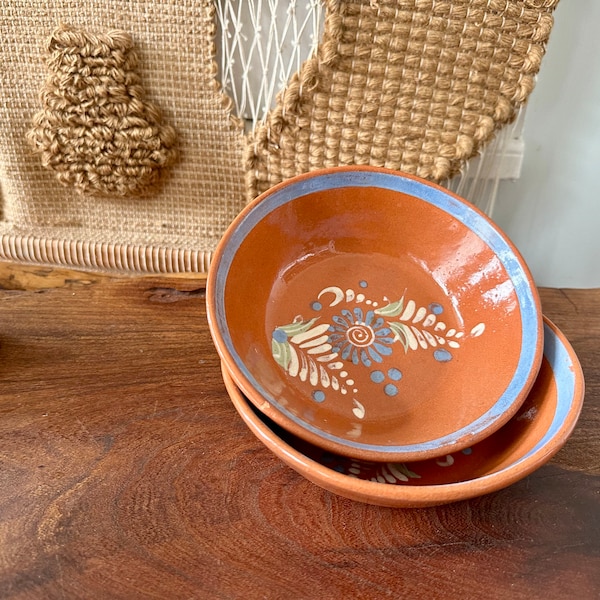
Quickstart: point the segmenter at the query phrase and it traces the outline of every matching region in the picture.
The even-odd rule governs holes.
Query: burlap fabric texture
[[[559,0],[326,0],[325,30],[317,51],[292,78],[263,122],[246,136],[218,82],[215,60],[215,17],[213,1],[133,2],[91,0],[80,5],[61,0],[51,4],[37,0],[0,0],[0,25],[4,35],[0,113],[0,180],[2,199],[0,258],[79,268],[136,272],[205,272],[222,232],[249,199],[287,177],[317,168],[351,164],[369,164],[401,170],[440,182],[453,175],[491,139],[498,128],[511,121],[531,93],[553,23],[552,13]]]

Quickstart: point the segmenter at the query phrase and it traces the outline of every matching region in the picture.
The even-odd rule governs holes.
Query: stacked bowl
[[[516,482],[544,463],[563,445],[575,426],[583,402],[584,386],[580,364],[565,336],[542,314],[538,293],[525,261],[507,237],[489,218],[465,201],[441,187],[412,176],[374,167],[339,167],[300,175],[274,187],[249,204],[229,227],[214,253],[207,283],[207,310],[211,335],[221,359],[223,379],[234,406],[251,431],[284,462],[316,484],[348,498],[385,506],[412,507],[440,504],[488,493]]]

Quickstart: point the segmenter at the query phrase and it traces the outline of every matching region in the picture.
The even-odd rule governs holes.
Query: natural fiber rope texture
[[[552,12],[559,0],[323,0],[327,10],[324,36],[316,53],[290,81],[267,119],[246,140],[241,123],[231,115],[231,103],[220,91],[215,63],[215,0],[182,0],[177,2],[90,0],[84,4],[57,0],[49,11],[46,0],[0,0],[0,28],[3,33],[3,51],[0,57],[0,189],[2,204],[0,257],[39,263],[147,272],[207,269],[212,250],[249,197],[294,174],[340,164],[370,164],[408,171],[437,181],[451,176],[490,139],[502,124],[509,122],[531,91],[552,24]],[[135,69],[132,62],[121,72],[138,74],[146,92],[143,102],[160,107],[165,121],[177,131],[178,158],[161,176],[160,186],[140,187],[141,199],[106,192],[94,197],[91,186],[82,194],[60,184],[52,172],[44,169],[25,138],[33,115],[40,111],[38,92],[45,85],[44,42],[60,20],[96,39],[116,30],[128,32],[140,59]],[[156,117],[149,127],[158,133],[155,139],[167,140]]]
[[[70,0],[56,0],[49,11],[47,0],[0,0],[0,27],[3,37],[3,51],[0,55],[0,185],[2,200],[0,234],[12,243],[1,248],[31,248],[32,252],[20,252],[14,259],[36,262],[43,257],[59,261],[69,247],[71,258],[80,257],[76,249],[87,243],[111,250],[97,254],[97,268],[114,269],[115,265],[137,265],[149,272],[188,268],[187,260],[159,261],[162,252],[185,257],[199,255],[188,265],[193,270],[206,267],[206,260],[225,230],[245,204],[243,155],[245,142],[243,124],[231,114],[231,101],[223,95],[216,77],[214,38],[216,30],[213,0],[183,0],[179,2],[96,0],[76,4]],[[47,41],[60,21],[97,39],[117,30],[128,32],[139,61],[135,71],[144,87],[144,103],[160,107],[162,122],[177,131],[177,160],[162,172],[157,182],[134,196],[120,196],[116,193],[90,194],[91,188],[82,194],[60,183],[53,172],[42,168],[39,154],[33,153],[27,137],[34,115],[40,111],[39,89],[47,85]],[[126,262],[125,248],[136,247],[145,260]],[[143,110],[132,99],[126,108]]]
[[[49,75],[41,93],[42,110],[35,115],[29,137],[45,168],[55,171],[58,179],[62,184],[71,185],[80,193],[125,196],[148,190],[156,182],[160,169],[172,163],[176,154],[174,148],[176,134],[172,127],[161,124],[161,116],[156,106],[146,100],[140,77],[137,72],[138,58],[130,35],[122,30],[95,34],[63,25],[53,32],[49,42],[47,63]]]
[[[559,0],[326,0],[325,33],[315,56],[307,61],[278,98],[277,104],[263,123],[256,127],[246,153],[246,177],[249,199],[288,177],[317,168],[354,164],[367,164],[397,169],[439,182],[453,176],[492,138],[496,130],[513,119],[532,91],[553,23],[552,13]]]

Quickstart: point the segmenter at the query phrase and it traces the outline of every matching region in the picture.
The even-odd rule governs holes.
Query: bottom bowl
[[[390,507],[422,507],[448,503],[478,496],[499,490],[523,478],[548,461],[564,444],[573,430],[581,411],[584,394],[584,380],[580,364],[568,340],[552,322],[544,317],[544,351],[542,364],[536,381],[520,410],[507,424],[484,440],[462,451],[436,458],[409,463],[369,462],[336,455],[304,441],[283,429],[254,408],[237,387],[222,363],[222,372],[226,388],[237,411],[253,433],[286,464],[320,487],[353,500]]]

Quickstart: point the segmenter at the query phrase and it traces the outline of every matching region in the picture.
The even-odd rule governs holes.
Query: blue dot
[[[275,329],[272,336],[275,341],[283,343],[284,342],[288,339],[288,336],[286,332],[281,329]]]
[[[440,304],[436,303],[432,303],[429,305],[429,309],[433,314],[438,315],[442,313],[444,309],[443,308]]]
[[[319,403],[323,402],[325,399],[325,393],[320,390],[316,390],[312,392],[312,396],[313,400]]]
[[[462,453],[466,455],[470,455],[472,452],[472,448],[466,448],[462,450]]]
[[[320,311],[322,308],[322,304],[316,301],[311,304],[311,308],[316,311]]]
[[[359,285],[361,288],[365,288],[369,286],[368,285],[367,281],[363,280],[362,279],[359,283]]]
[[[385,377],[384,373],[378,370],[373,370],[375,371],[372,371],[370,376],[371,380],[375,383],[381,383],[384,381]]]
[[[434,359],[440,362],[447,362],[451,360],[452,359],[452,355],[448,350],[444,349],[439,349],[434,352]]]
[[[384,388],[384,393],[388,396],[396,396],[398,393],[398,389],[395,385],[390,383],[391,384],[386,384]]]
[[[395,381],[399,381],[402,377],[402,374],[400,370],[396,368],[390,368],[388,372],[388,376],[391,380]]]

